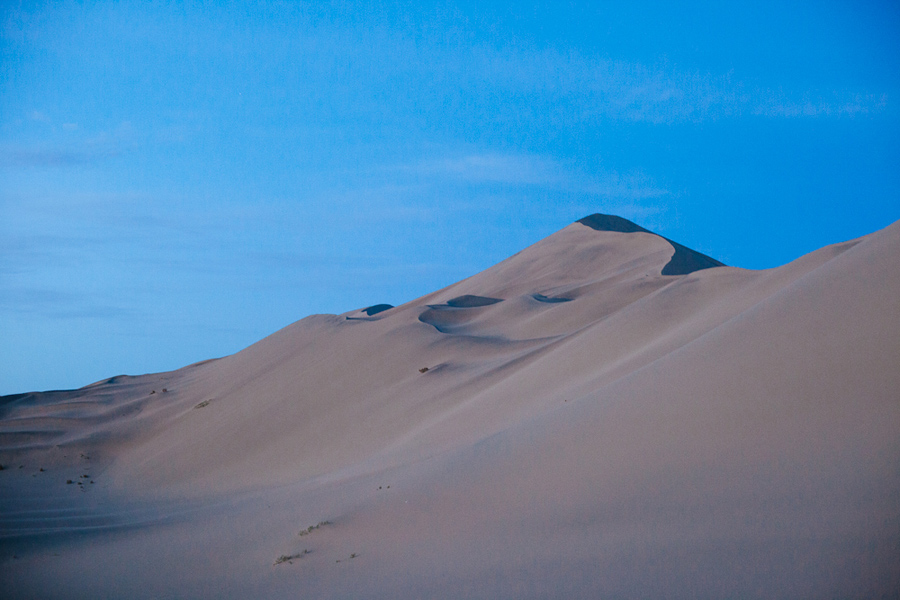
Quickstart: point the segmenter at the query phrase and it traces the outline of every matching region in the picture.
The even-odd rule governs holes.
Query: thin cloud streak
[[[669,194],[668,190],[657,186],[645,175],[637,172],[625,174],[598,169],[597,173],[583,173],[549,157],[520,154],[473,153],[463,155],[425,160],[414,164],[394,167],[399,171],[437,180],[452,179],[473,183],[496,183],[539,187],[551,190],[590,194],[606,198],[644,199],[661,197]]]
[[[100,152],[81,150],[75,150],[44,148],[6,148],[0,150],[0,167],[59,167],[82,166],[97,162],[115,155],[111,152]]]
[[[137,316],[137,311],[103,302],[90,294],[74,292],[70,290],[17,286],[8,287],[0,292],[0,307],[4,312],[16,314],[34,314],[55,319],[106,319],[115,320]]]
[[[656,67],[633,62],[592,57],[577,53],[554,50],[499,50],[480,48],[473,51],[465,63],[456,65],[462,79],[474,79],[482,85],[498,87],[592,107],[580,113],[582,120],[601,118],[659,124],[745,116],[749,115],[779,118],[853,116],[881,111],[888,106],[888,94],[854,91],[835,91],[816,93],[807,90],[773,89],[741,83],[738,73],[715,74],[675,68],[667,65]]]

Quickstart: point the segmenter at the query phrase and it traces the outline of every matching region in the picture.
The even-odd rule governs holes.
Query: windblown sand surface
[[[162,374],[117,377],[72,391],[0,397],[0,586],[5,598],[327,598],[898,597],[900,581],[900,223],[857,240],[821,249],[775,270],[734,269],[643,230],[597,215],[591,223],[577,222],[478,275],[397,308],[377,305],[342,315],[316,315],[301,320],[235,355]]]

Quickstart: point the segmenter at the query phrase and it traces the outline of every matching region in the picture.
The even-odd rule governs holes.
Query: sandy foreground
[[[900,596],[900,222],[863,238],[824,248],[782,267],[758,272],[728,267],[614,217],[595,215],[560,231],[482,273],[399,307],[305,318],[234,355],[162,374],[119,376],[76,390],[0,397],[0,595],[5,598],[868,598]]]

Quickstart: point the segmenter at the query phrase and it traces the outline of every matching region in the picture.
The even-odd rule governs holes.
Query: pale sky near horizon
[[[161,371],[232,353],[309,314],[406,302],[482,270],[589,213],[614,213],[733,266],[769,269],[817,248],[870,233],[900,219],[900,11],[897,2],[346,2],[323,3],[0,2],[0,394],[78,387],[109,376]]]

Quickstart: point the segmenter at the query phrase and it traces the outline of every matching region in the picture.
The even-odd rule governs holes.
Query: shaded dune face
[[[900,586],[900,450],[899,273],[900,223],[866,237],[821,249],[780,268],[757,272],[730,268],[617,217],[592,214],[472,277],[400,306],[376,305],[339,315],[311,315],[228,357],[161,374],[114,378],[77,390],[0,397],[0,465],[0,530],[0,546],[20,558],[0,555],[0,583],[14,597],[69,597],[76,588],[86,597],[319,597],[323,598],[864,597],[894,597]]]

